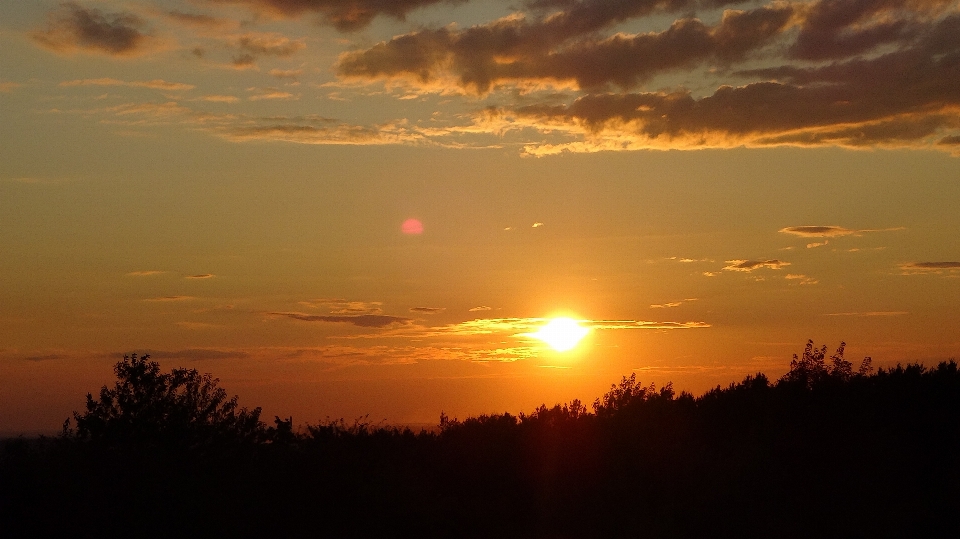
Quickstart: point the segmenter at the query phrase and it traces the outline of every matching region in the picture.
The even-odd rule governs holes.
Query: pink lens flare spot
[[[419,220],[411,218],[403,222],[401,229],[404,234],[413,235],[417,235],[422,234],[423,230],[423,224]]]

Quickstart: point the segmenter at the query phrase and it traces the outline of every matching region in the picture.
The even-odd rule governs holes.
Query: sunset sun
[[[551,320],[536,332],[527,334],[527,336],[541,340],[558,352],[565,352],[572,349],[589,333],[589,329],[579,325],[578,321],[565,317],[551,318]]]

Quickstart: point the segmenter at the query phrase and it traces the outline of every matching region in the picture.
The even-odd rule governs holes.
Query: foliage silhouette
[[[135,353],[125,357],[113,367],[118,380],[112,389],[103,386],[96,400],[91,393],[87,395],[85,413],[73,413],[76,430],[71,429],[69,419],[64,423],[63,435],[109,444],[122,443],[152,444],[191,447],[238,441],[256,442],[264,433],[264,426],[259,419],[261,409],[238,408],[237,397],[227,399],[226,391],[218,386],[219,380],[208,374],[201,374],[195,369],[178,368],[163,374],[157,362],[149,361],[150,355],[139,356]],[[289,425],[285,425],[278,419],[276,432],[284,435],[289,433]]]
[[[831,357],[809,342],[788,373],[774,382],[761,372],[695,397],[626,377],[595,401],[592,412],[579,400],[534,409],[530,414],[488,414],[461,420],[442,414],[437,429],[417,431],[367,421],[326,420],[297,430],[292,419],[276,417],[269,428],[259,422],[259,411],[238,410],[212,378],[181,370],[165,374],[145,357],[129,357],[117,365],[118,386],[87,398],[87,412],[75,415],[78,430],[58,439],[6,442],[0,448],[0,530],[15,529],[15,522],[32,522],[31,535],[124,536],[214,535],[244,537],[615,537],[959,537],[960,529],[960,372],[953,360],[929,369],[916,364],[869,371],[869,361],[857,371],[843,358],[844,344]]]

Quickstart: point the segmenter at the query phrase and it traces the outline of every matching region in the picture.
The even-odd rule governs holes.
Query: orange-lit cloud
[[[57,9],[48,14],[48,28],[33,33],[34,40],[44,47],[59,52],[71,52],[79,50],[117,56],[135,55],[144,51],[150,39],[144,31],[145,21],[133,13],[125,12],[106,13],[94,8],[85,8],[74,2],[65,2]]]
[[[910,312],[902,311],[872,311],[868,312],[852,312],[830,313],[824,314],[824,316],[841,316],[864,317],[876,317],[899,316],[908,315]]]
[[[168,272],[165,271],[157,270],[144,270],[142,271],[138,271],[130,272],[125,275],[130,276],[150,276],[163,274]]]
[[[787,280],[796,281],[800,285],[814,285],[819,283],[819,281],[815,279],[809,277],[803,274],[787,274],[784,278]]]
[[[173,295],[169,296],[163,296],[152,298],[144,299],[144,301],[153,302],[173,302],[190,301],[196,299],[196,298],[192,296],[178,295]]]
[[[337,298],[323,298],[314,300],[298,302],[300,304],[311,308],[326,309],[330,314],[343,315],[381,314],[383,303],[379,302],[353,301]]]
[[[434,328],[427,330],[427,335],[489,335],[500,334],[508,336],[515,336],[531,332],[550,321],[550,319],[544,318],[493,318],[491,319],[476,319]],[[665,322],[626,320],[577,320],[581,326],[597,330],[668,329],[686,329],[711,327],[705,322]]]
[[[216,276],[213,274],[195,274],[197,275],[192,275],[184,277],[187,279],[199,280],[208,279],[214,278]]]
[[[776,259],[770,259],[766,260],[727,260],[726,263],[729,264],[721,269],[728,271],[751,272],[758,269],[767,268],[777,270],[785,266],[790,265],[790,263]]]

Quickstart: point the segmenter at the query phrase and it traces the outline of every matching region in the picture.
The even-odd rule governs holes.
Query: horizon
[[[762,371],[776,380],[809,339],[831,351],[845,341],[848,361],[872,356],[875,368],[914,362],[930,365],[960,357],[960,120],[960,2],[953,0],[844,4],[824,1],[707,1],[523,0],[519,2],[324,0],[47,0],[0,4],[0,382],[0,432],[57,432],[64,419],[113,378],[111,368],[126,353],[150,354],[166,370],[182,366],[212,373],[241,404],[303,424],[323,418],[377,417],[395,424],[430,424],[442,411],[451,417],[530,410],[539,405],[600,396],[623,375],[697,394]]]

